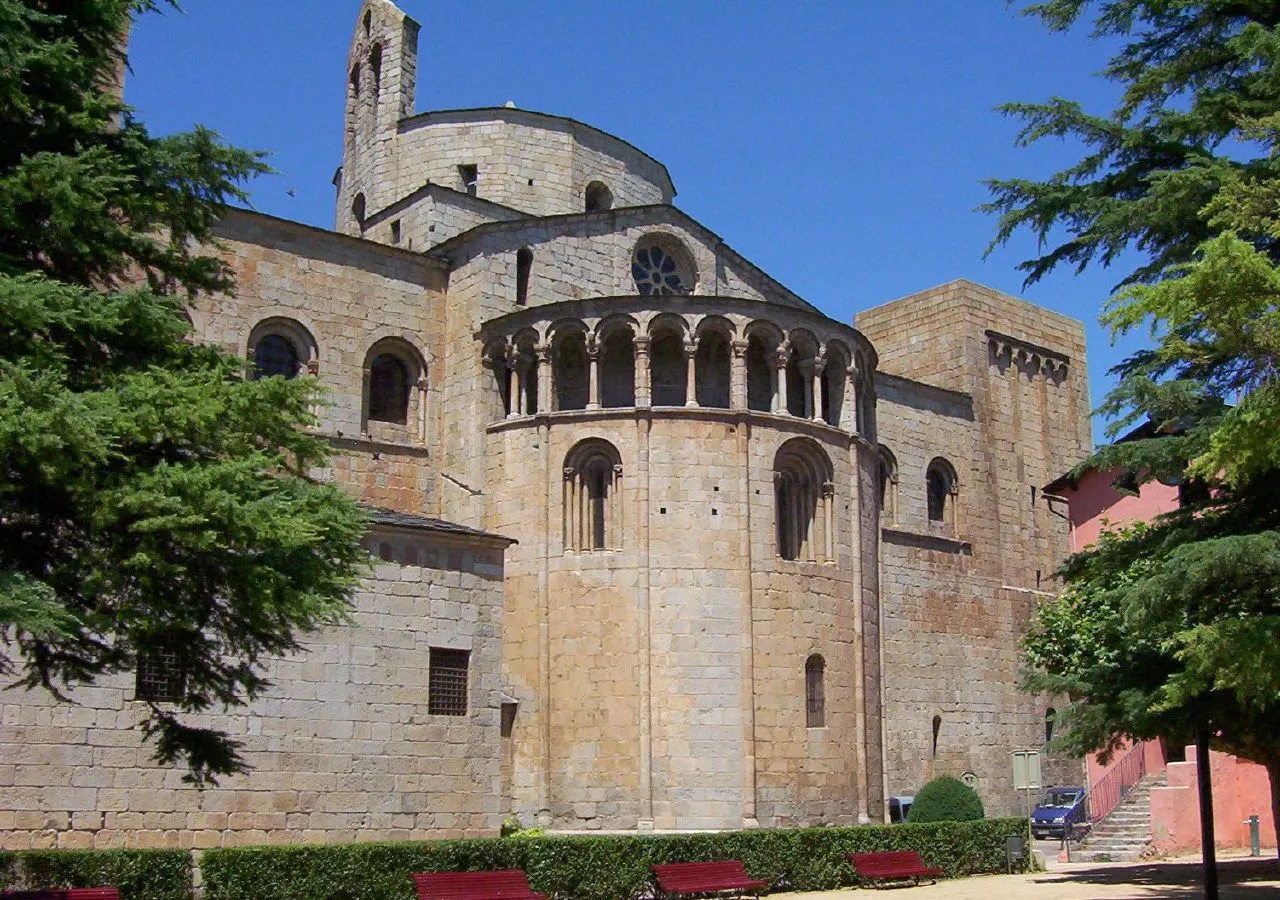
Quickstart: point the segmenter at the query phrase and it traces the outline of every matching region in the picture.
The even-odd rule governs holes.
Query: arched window
[[[426,429],[426,365],[420,353],[406,340],[398,338],[386,338],[375,343],[366,354],[364,367],[365,395],[363,430],[369,432],[371,423],[384,423],[395,426],[410,426],[411,435],[423,440]],[[403,432],[394,432],[391,436],[401,436]]]
[[[516,261],[516,304],[523,306],[527,304],[529,284],[533,259],[533,251],[529,248],[522,248],[517,252]]]
[[[955,528],[955,510],[958,487],[955,470],[945,459],[936,458],[930,462],[926,474],[927,502],[927,513],[929,522]]]
[[[590,212],[604,211],[613,208],[613,195],[607,186],[599,181],[592,181],[586,188],[584,196],[585,211]]]
[[[371,11],[366,11],[366,12],[363,18],[363,25],[364,33],[367,38],[371,33],[371,21],[372,15]]]
[[[692,293],[696,280],[691,256],[679,241],[667,235],[650,235],[640,240],[633,253],[632,272],[637,291],[640,295],[678,295]]]
[[[254,327],[247,342],[246,354],[252,365],[252,378],[258,378],[278,375],[287,378],[297,377],[305,369],[315,374],[317,366],[317,347],[309,331],[295,320],[279,317],[264,320]]]
[[[819,728],[825,726],[825,712],[824,679],[825,662],[821,655],[815,654],[808,657],[805,664],[806,702],[806,727],[811,728]]]
[[[409,373],[403,361],[392,354],[386,353],[376,356],[372,363],[370,370],[369,419],[400,424],[407,423],[410,388]]]
[[[688,378],[688,367],[683,336],[669,326],[656,331],[652,336],[650,352],[651,400],[653,406],[684,406],[687,400]]]
[[[580,442],[566,456],[564,470],[563,522],[565,551],[584,552],[617,549],[621,546],[622,517],[620,497],[622,466],[617,449],[607,441],[592,438]]]
[[[353,64],[350,74],[350,84],[352,95],[357,98],[360,96],[360,63]]]
[[[826,360],[822,370],[821,383],[821,404],[820,409],[823,420],[834,427],[849,427],[842,422],[848,364],[847,354],[837,345],[829,343],[826,353]]]
[[[580,331],[571,331],[557,335],[553,343],[553,373],[555,409],[560,410],[586,409],[589,397],[589,369],[585,343],[585,335]]]
[[[364,193],[357,193],[353,199],[351,208],[353,217],[357,225],[363,228],[366,215],[366,199]]]
[[[815,375],[823,365],[819,347],[813,335],[804,330],[796,330],[789,337],[791,350],[786,369],[787,391],[787,410],[791,415],[807,419],[814,418],[815,405],[821,402],[820,396],[815,396],[815,391],[821,392],[821,386],[815,384]]]
[[[254,373],[256,378],[280,375],[285,378],[294,378],[299,372],[299,353],[292,341],[279,334],[267,334],[259,341],[254,351]]]
[[[731,352],[728,339],[723,332],[709,327],[699,338],[695,361],[696,399],[699,406],[715,408],[730,408]]]
[[[897,519],[898,469],[895,457],[887,447],[880,445],[878,449],[879,477],[879,510],[882,524],[895,524]]]
[[[943,718],[939,715],[935,715],[932,720],[932,757],[936,758],[937,754],[938,745],[940,730]]]
[[[782,559],[818,562],[828,562],[834,558],[834,494],[832,465],[825,451],[815,442],[806,438],[793,438],[782,445],[776,454],[774,466],[777,552]]]
[[[1045,740],[1046,744],[1052,741],[1056,722],[1056,710],[1052,707],[1048,707],[1045,714]]]
[[[771,358],[771,354],[764,341],[759,335],[753,334],[749,337],[746,355],[748,408],[753,411],[772,412],[774,368]]]

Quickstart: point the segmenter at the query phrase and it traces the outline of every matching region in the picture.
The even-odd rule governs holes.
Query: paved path
[[[1195,859],[1156,862],[1093,864],[1054,864],[1054,871],[1012,876],[983,876],[941,881],[936,884],[880,890],[876,895],[885,900],[1060,900],[1145,900],[1149,898],[1191,900],[1202,896],[1200,864]],[[1219,861],[1220,900],[1260,900],[1280,897],[1280,862],[1273,856],[1269,859],[1232,859]],[[779,900],[851,900],[852,896],[870,897],[874,890],[848,888],[827,892],[777,894]]]

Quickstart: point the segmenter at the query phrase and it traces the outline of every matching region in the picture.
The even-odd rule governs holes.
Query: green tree
[[[1119,380],[1102,405],[1114,436],[1140,422],[1150,422],[1150,436],[1103,447],[1081,467],[1120,471],[1128,489],[1155,478],[1183,484],[1183,507],[1146,527],[1119,532],[1065,564],[1065,596],[1041,609],[1026,645],[1030,688],[1060,690],[1072,696],[1070,741],[1078,752],[1112,746],[1113,736],[1196,738],[1266,765],[1271,775],[1273,813],[1280,813],[1280,640],[1280,395],[1276,380],[1280,337],[1280,3],[1251,0],[1051,0],[1023,8],[1057,31],[1090,19],[1095,35],[1123,41],[1104,73],[1122,87],[1121,101],[1108,115],[1093,115],[1071,100],[1006,105],[1005,112],[1023,118],[1022,144],[1055,137],[1076,140],[1086,148],[1081,162],[1043,181],[994,180],[989,210],[1000,215],[994,247],[1025,228],[1041,240],[1042,254],[1022,264],[1030,283],[1061,265],[1110,264],[1125,249],[1146,254],[1106,304],[1103,320],[1115,336],[1145,327],[1153,346],[1126,358],[1114,371]]]
[[[306,431],[318,393],[312,379],[248,378],[243,360],[189,340],[185,298],[232,288],[227,268],[211,250],[211,227],[228,202],[244,200],[243,183],[266,168],[261,155],[228,147],[209,130],[153,138],[111,91],[130,17],[153,8],[151,3],[126,0],[0,0],[0,323],[0,613],[4,650],[0,660],[23,683],[65,696],[69,687],[133,669],[156,653],[176,652],[184,688],[180,702],[147,701],[143,728],[163,763],[184,762],[196,783],[245,768],[229,735],[183,722],[184,715],[242,703],[263,691],[263,659],[299,649],[298,634],[341,617],[365,558],[359,545],[365,521],[352,500],[306,475],[326,458],[326,444]]]

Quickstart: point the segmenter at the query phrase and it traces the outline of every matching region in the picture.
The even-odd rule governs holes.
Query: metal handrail
[[[1119,761],[1095,783],[1089,787],[1090,822],[1096,823],[1114,811],[1146,774],[1145,748],[1142,742],[1138,742],[1126,751]]]

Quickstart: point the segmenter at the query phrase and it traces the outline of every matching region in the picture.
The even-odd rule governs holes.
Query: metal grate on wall
[[[175,640],[158,649],[139,653],[135,681],[135,698],[141,700],[178,703],[185,699],[186,677],[184,661],[180,648]]]
[[[428,712],[432,714],[462,716],[467,714],[467,678],[470,651],[432,647],[430,651]]]

